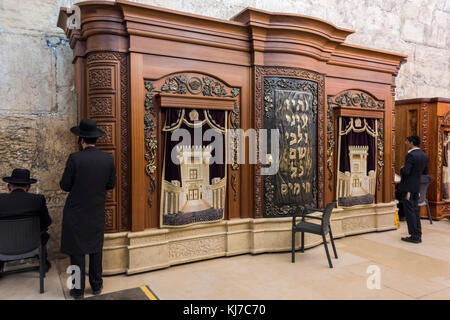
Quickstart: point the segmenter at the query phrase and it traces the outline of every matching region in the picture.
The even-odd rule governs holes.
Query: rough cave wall
[[[58,254],[62,215],[66,194],[59,189],[59,182],[68,155],[76,150],[76,138],[69,132],[69,128],[78,122],[74,91],[74,74],[72,62],[72,52],[62,31],[55,26],[60,6],[67,7],[79,1],[65,0],[0,0],[0,177],[9,175],[14,167],[29,168],[38,181],[30,191],[44,194],[53,220],[49,250],[53,257]],[[450,0],[283,0],[206,0],[200,1],[178,0],[139,0],[138,2],[227,20],[248,6],[269,11],[294,13],[321,18],[338,26],[356,30],[345,42],[368,47],[391,51],[408,55],[408,62],[403,65],[397,78],[396,99],[424,97],[450,97]],[[6,192],[6,184],[0,181],[0,192]]]

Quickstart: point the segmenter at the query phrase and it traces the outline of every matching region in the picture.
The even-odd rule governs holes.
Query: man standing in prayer
[[[419,148],[420,142],[420,138],[417,136],[409,136],[405,142],[408,149],[409,150],[406,156],[404,166],[400,169],[401,177],[401,181],[398,188],[403,197],[403,208],[410,236],[401,238],[404,241],[414,243],[421,243],[421,235],[422,237],[420,216],[418,202],[421,179],[421,175],[428,175],[428,156]]]
[[[98,129],[95,121],[89,119],[81,120],[80,125],[71,128],[71,132],[77,136],[81,151],[70,154],[60,184],[61,189],[69,193],[66,202],[63,213],[61,244],[61,251],[70,255],[71,265],[79,267],[80,275],[80,288],[76,287],[70,290],[70,295],[76,299],[83,299],[85,286],[85,255],[89,253],[89,281],[94,295],[100,294],[103,286],[102,273],[102,250],[103,246],[105,217],[104,213],[106,192],[114,187],[116,179],[116,172],[112,156],[94,147],[98,138],[104,134],[103,130]]]

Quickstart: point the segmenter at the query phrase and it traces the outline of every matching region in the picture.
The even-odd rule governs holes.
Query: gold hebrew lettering
[[[296,142],[297,144],[297,138],[295,134],[294,133],[290,133],[290,137],[294,138],[288,143],[291,145],[295,144]]]
[[[291,173],[291,179],[293,179],[297,178],[297,171],[298,171],[297,167],[292,166],[292,162],[291,164],[291,169],[290,167]]]
[[[290,148],[289,151],[289,159],[291,160],[295,160],[296,158],[296,149],[292,148]]]
[[[298,177],[302,177],[304,174],[304,170],[305,172],[303,165],[300,165],[299,167],[301,172],[298,174]]]
[[[297,130],[298,142],[301,142],[303,138],[303,134],[301,133],[301,129],[300,125],[297,125]]]
[[[301,116],[303,123],[302,129],[303,128],[305,128],[307,126],[308,122],[308,116],[306,115],[302,115],[302,118]]]
[[[306,106],[305,111],[308,111],[309,110],[309,106],[308,99],[305,99],[305,104]]]
[[[296,195],[297,195],[299,194],[301,189],[300,190],[300,185],[299,183],[295,183],[294,186],[294,192],[292,192]]]
[[[307,151],[308,150],[304,147],[299,147],[298,150],[299,155],[299,159],[301,159],[305,158]]]
[[[284,197],[288,192],[288,185],[284,183],[282,184],[281,185],[281,193]]]

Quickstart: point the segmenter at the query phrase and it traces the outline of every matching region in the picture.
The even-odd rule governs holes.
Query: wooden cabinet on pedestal
[[[78,3],[81,25],[73,27],[70,9],[61,8],[58,24],[66,33],[74,54],[75,80],[80,118],[93,118],[108,134],[98,146],[114,156],[117,170],[117,186],[107,201],[104,271],[110,274],[125,272],[130,274],[213,257],[287,250],[290,246],[291,215],[301,206],[324,207],[339,194],[343,201],[333,213],[332,221],[338,237],[360,233],[395,229],[394,218],[397,209],[393,197],[394,115],[395,77],[407,56],[348,44],[344,40],[355,31],[338,27],[317,18],[247,8],[228,21],[118,0],[114,2],[92,1]],[[366,140],[349,139],[353,134]]]
[[[432,179],[427,192],[427,198],[429,202],[431,213],[433,219],[439,219],[450,215],[450,175],[448,145],[450,138],[450,99],[442,98],[419,98],[419,99],[397,100],[395,107],[395,116],[396,130],[395,137],[397,146],[395,156],[395,172],[399,174],[407,152],[405,142],[406,138],[411,135],[418,135],[421,139],[421,149],[429,156],[429,174]],[[422,206],[421,211],[421,217],[427,218],[426,208]]]

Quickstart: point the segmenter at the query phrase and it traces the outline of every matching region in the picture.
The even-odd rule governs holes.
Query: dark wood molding
[[[352,117],[360,117],[369,118],[382,119],[384,118],[385,110],[383,109],[372,110],[362,109],[358,108],[358,109],[350,107],[335,107],[333,109],[335,116]]]
[[[200,109],[206,109],[225,110],[232,111],[236,100],[232,98],[211,97],[197,96],[192,96],[186,95],[182,96],[174,94],[169,94],[161,93],[156,95],[156,99],[159,104],[162,108],[187,108],[185,107]]]

